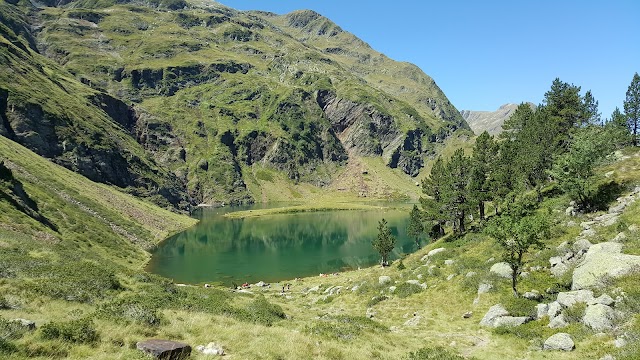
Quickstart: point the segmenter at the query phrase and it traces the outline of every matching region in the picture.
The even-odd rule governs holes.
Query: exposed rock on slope
[[[507,103],[501,106],[495,111],[485,111],[461,110],[460,113],[476,135],[479,135],[486,130],[490,135],[496,135],[502,132],[502,125],[512,114],[518,106],[518,104]],[[528,103],[530,106],[535,107],[534,103]]]

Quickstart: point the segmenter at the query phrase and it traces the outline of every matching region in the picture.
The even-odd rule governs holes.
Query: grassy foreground
[[[218,287],[180,286],[141,270],[149,255],[143,250],[170,233],[194,223],[192,219],[162,210],[105,186],[96,185],[45,160],[4,138],[0,138],[0,156],[11,169],[14,180],[2,180],[0,210],[0,357],[10,359],[37,358],[144,359],[134,343],[149,338],[164,338],[196,345],[215,342],[223,345],[230,359],[596,359],[611,353],[619,359],[632,359],[638,355],[640,331],[636,314],[620,325],[631,343],[620,350],[613,346],[614,334],[600,335],[576,322],[561,330],[573,336],[577,348],[572,352],[541,352],[542,341],[558,331],[547,327],[548,320],[537,320],[515,329],[491,329],[480,327],[479,321],[490,306],[500,302],[514,315],[531,313],[538,302],[512,298],[508,281],[491,274],[488,267],[499,259],[499,247],[480,233],[470,233],[460,238],[445,238],[422,249],[387,268],[378,267],[289,281],[291,288],[282,293],[283,282],[266,287],[252,286],[245,294]],[[553,235],[544,249],[530,257],[528,265],[546,267],[558,244],[574,239],[582,229],[578,224],[594,215],[565,216],[568,199],[560,197],[546,200],[543,207],[556,214]],[[598,229],[593,242],[607,241],[623,229],[626,234],[625,252],[639,253],[640,234],[628,226],[640,223],[640,201],[627,208],[616,224]],[[521,290],[539,289],[548,303],[554,295],[543,291],[550,287],[566,291],[568,278],[553,278],[544,270],[534,271],[521,283]],[[612,177],[632,185],[638,180],[626,177],[640,170],[640,157],[637,151],[626,151],[610,169]],[[618,288],[630,295],[625,305],[639,313],[640,290],[633,275],[611,282],[606,293]],[[16,318],[34,319],[38,328],[34,331],[21,330],[7,321]],[[477,296],[478,285],[486,282],[494,285],[490,292]],[[427,259],[422,258],[431,250],[442,246],[447,250]],[[17,182],[33,202],[21,200]],[[194,351],[192,359],[209,358]],[[380,276],[388,276],[390,281],[381,285]],[[415,280],[427,288],[406,281]],[[471,318],[461,316],[471,310]]]

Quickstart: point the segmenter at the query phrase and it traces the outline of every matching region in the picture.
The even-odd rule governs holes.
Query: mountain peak
[[[514,103],[507,103],[502,105],[495,111],[487,111],[461,110],[460,112],[462,116],[467,122],[475,134],[478,135],[485,131],[492,135],[496,135],[502,132],[502,124],[509,118],[519,105]],[[525,102],[533,108],[535,108],[534,104],[530,102]]]

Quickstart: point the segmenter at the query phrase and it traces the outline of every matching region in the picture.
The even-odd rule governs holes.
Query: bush
[[[145,299],[140,296],[131,296],[126,298],[121,298],[105,304],[101,305],[98,311],[98,316],[104,317],[116,321],[116,322],[127,321],[138,323],[143,325],[154,326],[160,325],[162,321],[161,315],[157,313],[158,307],[151,301],[144,301],[150,299]]]
[[[512,316],[518,317],[523,316],[535,318],[537,314],[536,308],[537,302],[533,300],[531,300],[521,297],[515,297],[506,295],[502,300],[505,308]]]
[[[584,316],[586,308],[586,304],[584,303],[577,303],[572,306],[567,308],[564,310],[565,320],[570,323],[573,323],[580,322]]]
[[[282,308],[278,305],[269,303],[264,296],[258,296],[254,301],[250,303],[244,311],[240,310],[237,314],[242,319],[267,326],[271,326],[274,322],[285,318],[286,316]]]
[[[17,347],[12,343],[2,338],[0,338],[0,354],[10,354],[17,351]]]
[[[94,343],[98,341],[99,335],[97,331],[94,327],[92,321],[84,319],[61,323],[52,322],[45,324],[41,327],[41,334],[43,338],[48,340],[59,339],[67,342],[78,343]]]
[[[459,355],[454,353],[447,349],[442,347],[436,347],[432,348],[422,348],[414,352],[409,353],[404,359],[411,360],[465,360],[465,358]]]
[[[23,326],[19,323],[14,321],[9,321],[0,317],[0,339],[6,340],[17,339],[21,338],[27,331],[27,328]]]

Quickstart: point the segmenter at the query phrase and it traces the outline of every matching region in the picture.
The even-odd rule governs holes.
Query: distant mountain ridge
[[[495,111],[485,111],[461,110],[460,113],[476,135],[479,135],[486,130],[490,135],[496,135],[502,132],[502,125],[513,113],[520,104],[508,103],[501,106]],[[537,107],[532,102],[527,102],[532,108]]]

